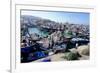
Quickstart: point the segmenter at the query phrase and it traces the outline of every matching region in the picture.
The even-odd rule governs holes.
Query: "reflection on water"
[[[50,33],[45,30],[40,30],[42,29],[35,27],[31,27],[33,28],[28,28],[30,34],[33,34],[34,33],[40,36],[41,37],[45,37]]]

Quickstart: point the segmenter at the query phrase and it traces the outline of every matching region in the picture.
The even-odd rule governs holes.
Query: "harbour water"
[[[28,28],[30,34],[36,34],[40,36],[41,37],[45,37],[50,33],[44,30],[40,30],[40,28],[34,27],[30,28]]]

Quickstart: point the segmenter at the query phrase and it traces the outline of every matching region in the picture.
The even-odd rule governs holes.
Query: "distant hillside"
[[[37,26],[42,28],[55,29],[59,29],[57,28],[64,29],[65,28],[69,30],[70,31],[74,32],[78,30],[78,32],[87,33],[89,33],[89,25],[79,24],[71,24],[66,21],[66,23],[60,23],[56,22],[46,19],[45,19],[38,17],[27,15],[21,15],[21,28],[25,27],[24,26],[24,25],[28,27],[32,27]]]
[[[49,20],[38,17],[27,15],[22,15],[21,18],[21,25],[26,24],[28,26],[39,25],[43,25],[51,23],[52,24],[56,24],[56,22]]]

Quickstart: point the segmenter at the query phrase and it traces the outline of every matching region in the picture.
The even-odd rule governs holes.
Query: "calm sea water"
[[[44,30],[40,30],[39,28],[33,27],[34,28],[30,28],[28,29],[30,34],[34,34],[34,33],[39,35],[40,37],[44,37],[48,35],[48,32]]]

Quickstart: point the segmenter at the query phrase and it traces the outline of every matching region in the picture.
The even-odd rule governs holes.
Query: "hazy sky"
[[[21,10],[21,15],[30,15],[43,18],[45,19],[49,19],[53,21],[65,23],[63,22],[66,22],[78,24],[84,24],[88,25],[89,23],[89,17],[90,17],[89,13],[75,12],[57,12],[43,11],[32,11],[26,10],[28,11],[23,10],[22,12]]]

